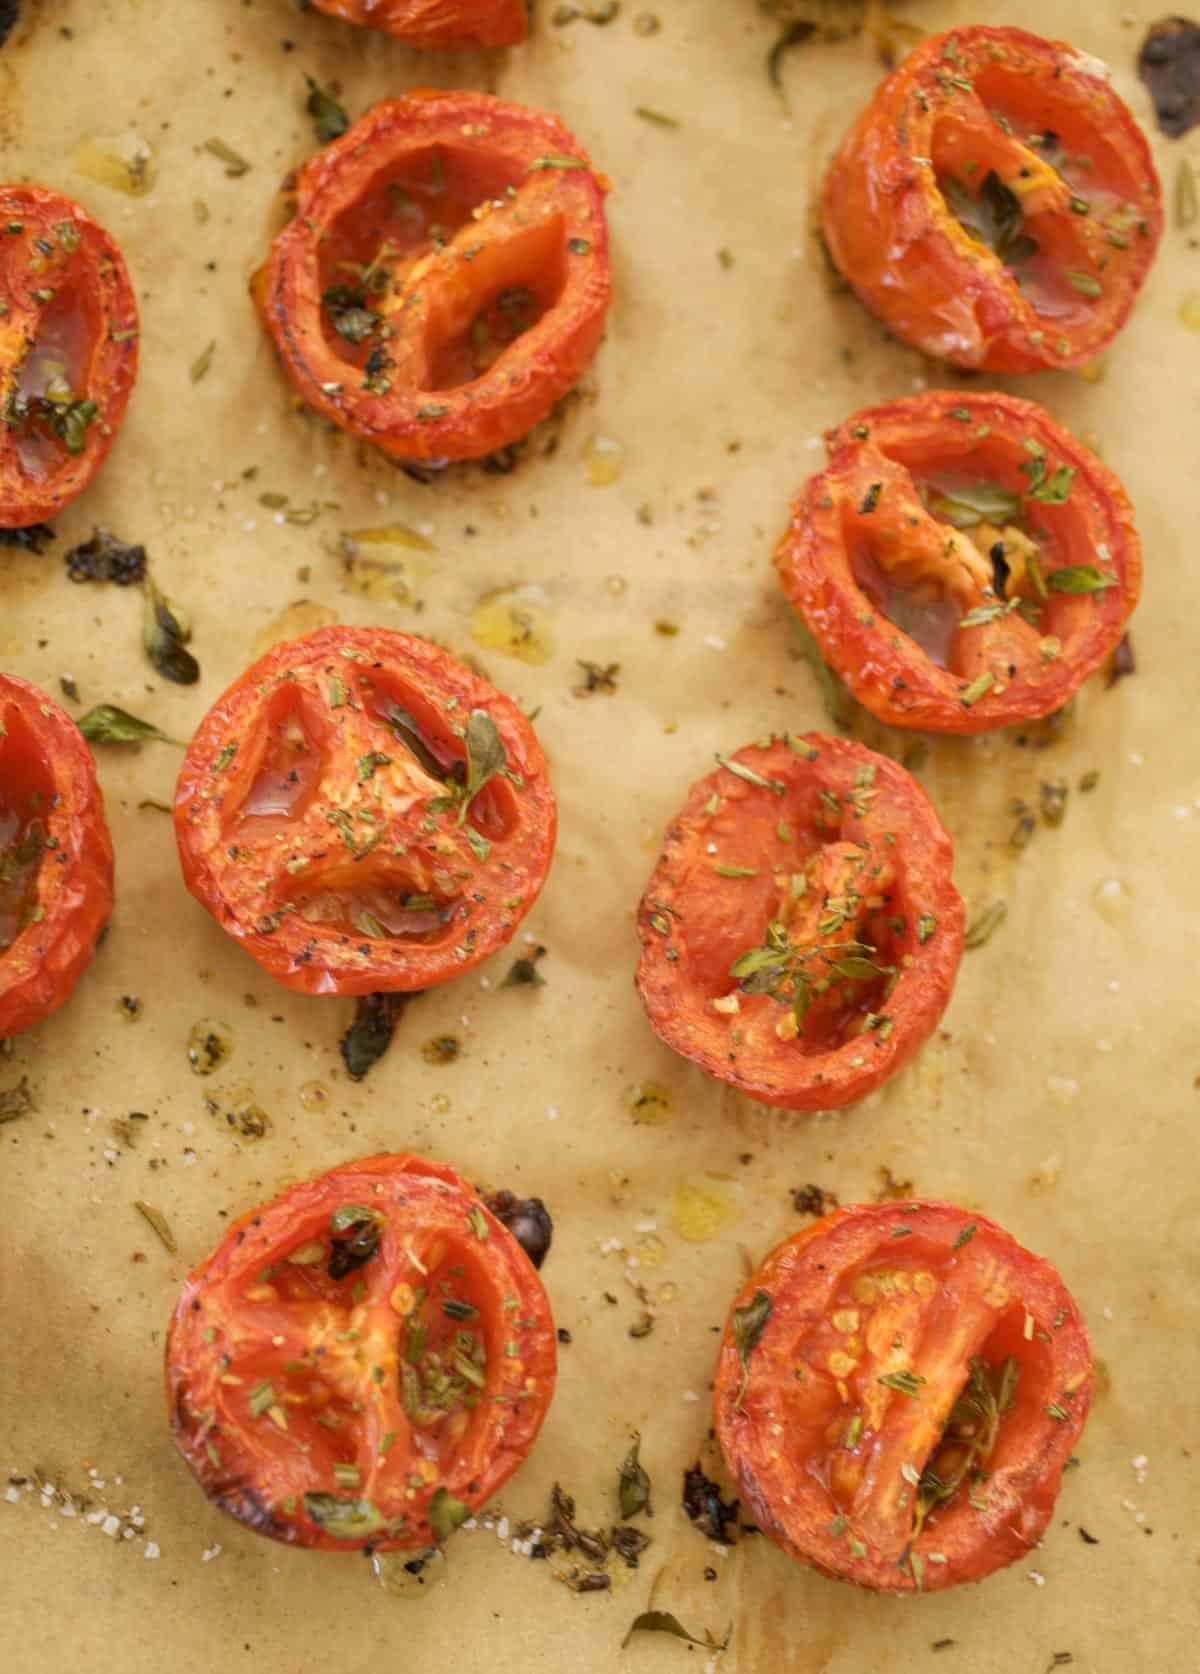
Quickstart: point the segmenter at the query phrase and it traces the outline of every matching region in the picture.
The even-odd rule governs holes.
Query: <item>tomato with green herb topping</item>
[[[916,48],[882,85],[845,139],[827,175],[822,202],[823,231],[832,261],[866,305],[899,337],[930,355],[970,367],[1009,372],[1078,366],[1103,350],[1124,324],[1157,250],[1163,226],[1161,191],[1146,138],[1108,80],[1107,66],[1072,47],[1015,29],[971,26],[931,37]]]
[[[66,1001],[90,961],[113,906],[113,852],[92,756],[76,724],[40,690],[16,676],[0,674],[0,1039],[10,1037],[45,1019]]]
[[[210,1500],[258,1532],[287,1543],[330,1550],[414,1548],[441,1541],[496,1493],[529,1453],[551,1400],[556,1372],[556,1337],[547,1296],[530,1260],[485,1203],[449,1166],[409,1156],[383,1154],[342,1166],[285,1191],[229,1228],[216,1249],[188,1278],[171,1321],[166,1348],[167,1406],[176,1443]]]
[[[691,788],[683,809],[667,831],[662,854],[640,905],[637,983],[652,1026],[666,1044],[758,1101],[808,1111],[845,1106],[877,1088],[909,1060],[933,1030],[948,1003],[963,946],[964,910],[951,878],[952,844],[922,789],[903,768],[853,742],[811,734],[773,738],[737,752]]]
[[[235,682],[208,712],[187,752],[176,789],[174,824],[188,888],[267,971],[289,987],[311,993],[348,995],[422,989],[469,969],[509,940],[544,884],[555,844],[556,812],[542,751],[526,718],[512,701],[429,642],[387,630],[338,626],[277,645]]]
[[[113,240],[77,203],[47,188],[13,184],[0,190],[0,528],[24,528],[53,518],[89,484],[113,445],[137,373],[138,319],[133,289],[123,259]]]
[[[412,47],[428,49],[493,48],[515,45],[525,40],[529,28],[525,0],[312,0],[317,9],[345,21],[392,35]]]
[[[1049,1524],[1065,1466],[1084,1427],[1092,1392],[1092,1361],[1087,1328],[1054,1266],[1027,1251],[997,1224],[944,1203],[919,1201],[847,1206],[789,1238],[772,1251],[735,1300],[720,1347],[714,1387],[714,1421],[725,1460],[756,1524],[789,1554],[830,1576],[884,1592],[932,1591],[982,1577],[1029,1554]]]
[[[256,300],[290,379],[305,401],[324,417],[402,460],[438,463],[478,458],[520,440],[570,390],[590,363],[601,337],[612,286],[603,200],[609,183],[595,172],[575,139],[554,116],[478,93],[419,91],[377,105],[308,163],[299,177],[294,217],[274,241],[268,263],[255,281]]]
[[[1128,495],[1114,474],[1036,404],[995,393],[932,392],[856,413],[828,436],[829,464],[803,488],[774,559],[785,592],[818,642],[822,655],[859,702],[890,724],[939,732],[977,733],[1046,715],[1062,707],[1119,644],[1141,591],[1141,550]]]

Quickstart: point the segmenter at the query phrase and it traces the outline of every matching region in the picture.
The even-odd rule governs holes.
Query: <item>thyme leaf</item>
[[[639,1459],[640,1435],[635,1433],[632,1444],[620,1467],[618,1483],[618,1494],[620,1513],[624,1520],[650,1509],[651,1485],[650,1479]]]

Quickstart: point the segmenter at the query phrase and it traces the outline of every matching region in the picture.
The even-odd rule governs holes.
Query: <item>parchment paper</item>
[[[776,728],[827,724],[767,561],[790,494],[822,457],[815,439],[849,410],[944,378],[828,287],[808,218],[824,159],[883,71],[865,40],[798,49],[773,93],[763,63],[776,31],[748,0],[656,0],[661,32],[638,36],[632,2],[610,26],[549,24],[507,56],[423,57],[280,0],[26,0],[23,23],[0,52],[0,169],[77,196],[122,242],[143,308],[142,375],[112,458],[42,557],[0,549],[0,663],[54,693],[73,675],[82,706],[114,700],[181,738],[269,638],[332,618],[419,630],[468,655],[538,716],[561,806],[559,854],[527,932],[547,947],[544,989],[498,989],[511,956],[410,1006],[390,1054],[360,1086],[347,1082],[335,1047],[352,1007],[278,990],[184,892],[168,819],[140,801],[170,799],[180,752],[160,743],[99,758],[117,852],[118,900],[110,936],[69,1006],[0,1059],[0,1088],[28,1076],[37,1111],[2,1128],[0,1458],[135,1526],[130,1540],[0,1481],[0,1643],[7,1669],[194,1673],[234,1669],[671,1670],[708,1659],[668,1639],[620,1640],[646,1601],[732,1640],[720,1672],[1041,1674],[1061,1652],[1084,1674],[1195,1668],[1197,1297],[1196,833],[1200,822],[1194,535],[1200,341],[1177,318],[1198,277],[1194,236],[1171,230],[1137,312],[1093,385],[1076,374],[1011,381],[1097,444],[1137,501],[1147,560],[1133,678],[1084,692],[1073,723],[1043,750],[1012,736],[934,744],[920,775],[958,842],[957,877],[973,915],[1002,898],[1009,916],[986,947],[967,954],[944,1025],[913,1068],[862,1106],[829,1118],[793,1117],[750,1106],[658,1046],[633,991],[633,913],[665,824],[714,755]],[[387,1596],[364,1561],[280,1549],[208,1507],[169,1442],[159,1369],[164,1329],[181,1280],[232,1218],[294,1178],[391,1147],[435,1153],[480,1182],[542,1195],[556,1220],[545,1276],[565,1345],[557,1396],[534,1454],[502,1496],[510,1518],[540,1517],[557,1478],[589,1526],[614,1519],[616,1470],[636,1427],[654,1488],[653,1545],[610,1594],[578,1597],[482,1528],[455,1537],[444,1580],[415,1600]],[[987,1213],[1058,1265],[1089,1318],[1100,1372],[1096,1402],[1042,1551],[983,1585],[907,1602],[870,1597],[811,1575],[754,1535],[719,1553],[679,1510],[680,1472],[706,1450],[715,1335],[746,1266],[802,1223],[789,1190],[814,1181],[847,1201],[875,1196],[888,1172],[913,1190]],[[339,86],[350,113],[421,82],[481,86],[559,111],[613,178],[616,302],[594,375],[509,477],[467,468],[425,487],[296,410],[246,296],[277,219],[276,184],[313,146],[302,73]],[[167,687],[140,655],[138,597],[66,581],[60,554],[99,523],[148,547],[159,586],[193,612],[201,685]],[[904,14],[932,28],[976,20],[1027,24],[1103,56],[1142,122],[1152,118],[1133,65],[1153,4],[913,1]],[[409,602],[371,600],[347,588],[339,532],[396,524],[427,532]],[[539,667],[476,646],[469,615],[490,588],[539,588],[556,649]],[[151,145],[158,177],[148,195],[125,197],[75,170],[79,143],[133,131]],[[1072,786],[1065,822],[1012,849],[1013,799],[1037,803],[1042,780]],[[189,1070],[188,1031],[204,1018],[227,1025],[233,1055],[206,1081]],[[621,665],[616,693],[577,697],[578,658]],[[584,452],[597,436],[624,450],[619,480],[594,487]],[[681,1187],[724,1223],[703,1243],[680,1234]],[[306,527],[259,503],[262,492],[334,504]],[[665,1120],[636,1125],[629,1090],[651,1082],[668,1091]],[[1179,156],[1200,160],[1199,136],[1154,145],[1170,192]],[[140,1198],[162,1211],[179,1246],[170,1256],[133,1207]],[[428,1065],[420,1045],[446,1032],[463,1042],[457,1063]],[[271,1118],[257,1141],[225,1120],[250,1102]],[[643,1308],[628,1280],[644,1284],[657,1317],[649,1337],[627,1335]],[[214,136],[252,163],[238,178],[202,146]],[[636,117],[639,104],[679,119],[675,129]],[[214,339],[210,370],[194,384],[188,370]],[[120,1017],[121,995],[142,998],[138,1022]]]

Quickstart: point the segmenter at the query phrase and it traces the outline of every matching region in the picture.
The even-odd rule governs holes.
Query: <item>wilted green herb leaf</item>
[[[465,731],[465,742],[467,754],[467,775],[459,823],[465,822],[467,810],[472,800],[489,780],[504,768],[507,759],[505,749],[494,722],[485,710],[475,709],[470,712]]]
[[[1050,475],[1036,482],[1029,492],[1029,498],[1048,504],[1061,504],[1066,502],[1069,497],[1076,473],[1076,468],[1062,465],[1055,468]]]
[[[15,1086],[0,1090],[0,1125],[25,1117],[36,1107],[29,1089],[27,1078],[23,1076]]]
[[[1007,915],[1007,904],[1003,901],[998,901],[989,905],[980,916],[968,926],[964,938],[964,947],[969,951],[983,946],[1004,921]]]
[[[728,1647],[731,1629],[727,1631],[723,1640],[717,1641],[706,1631],[703,1638],[698,1638],[689,1632],[671,1612],[652,1610],[641,1613],[635,1618],[622,1642],[622,1647],[627,1646],[635,1633],[642,1632],[665,1633],[693,1645],[713,1651],[724,1651]]]
[[[541,986],[547,984],[536,964],[546,953],[546,948],[539,946],[533,950],[532,957],[520,957],[515,960],[500,985],[503,989],[518,986]]]
[[[113,704],[101,704],[90,709],[77,723],[85,738],[93,743],[130,744],[151,740],[157,740],[172,743],[176,742],[151,723],[142,720]]]
[[[931,512],[956,528],[967,529],[984,522],[1001,525],[1011,522],[1021,514],[1021,498],[995,483],[982,482],[955,487],[952,491],[934,498],[930,503]]]
[[[304,110],[312,117],[317,140],[325,145],[345,133],[350,125],[348,114],[342,105],[310,76],[305,76],[309,91]]]
[[[303,1504],[306,1512],[324,1531],[337,1539],[360,1541],[385,1527],[385,1519],[370,1501],[339,1497],[326,1493],[306,1491],[303,1495]]]
[[[1074,595],[1096,593],[1119,584],[1116,576],[1099,570],[1095,565],[1075,565],[1061,567],[1049,573],[1045,578],[1047,585],[1052,591]]]
[[[358,998],[353,1022],[338,1044],[350,1078],[360,1081],[386,1052],[392,1041],[397,1021],[407,1003],[416,997],[415,993],[372,993]]]
[[[580,158],[566,155],[548,155],[537,159],[529,165],[527,172],[532,172],[550,169],[581,169],[589,166],[585,160]]]
[[[971,236],[991,248],[1008,266],[1028,259],[1040,249],[1037,241],[1024,232],[1024,212],[1020,200],[993,169],[984,176],[978,199],[951,177],[943,181],[942,190],[951,211]]]
[[[849,731],[856,704],[843,682],[825,663],[815,637],[798,616],[793,621],[801,654],[810,666],[818,682],[827,713],[834,726],[841,732]]]
[[[734,1405],[740,1406],[748,1384],[750,1358],[760,1340],[764,1329],[773,1311],[773,1302],[768,1293],[759,1290],[754,1293],[749,1303],[734,1309],[732,1319],[734,1342],[743,1371],[742,1382]]]
[[[249,171],[251,164],[220,138],[214,137],[205,141],[203,148],[223,162],[226,166],[226,175],[231,178],[237,178]]]
[[[169,1253],[173,1254],[177,1253],[178,1247],[170,1226],[163,1214],[153,1206],[141,1200],[134,1200],[134,1206],[147,1222]]]
[[[924,945],[936,931],[937,921],[933,914],[923,913],[920,917],[918,923],[918,941],[920,945]]]
[[[470,1508],[451,1494],[443,1487],[439,1487],[431,1498],[429,1509],[429,1522],[435,1540],[440,1544],[448,1539],[470,1515]]]
[[[186,642],[190,637],[190,628],[178,609],[162,596],[147,572],[144,580],[145,596],[143,615],[143,646],[148,658],[157,671],[173,683],[188,685],[196,683],[200,677],[200,667],[193,655],[186,648]]]
[[[1082,294],[1090,298],[1099,298],[1102,294],[1102,287],[1098,279],[1090,274],[1071,271],[1066,271],[1065,276],[1070,284]]]
[[[876,1381],[915,1400],[920,1398],[920,1387],[927,1380],[909,1370],[901,1370],[878,1377]]]
[[[628,1519],[649,1508],[651,1491],[650,1478],[641,1464],[639,1456],[640,1436],[635,1434],[632,1445],[622,1463],[619,1473],[619,1505],[622,1518]]]
[[[808,41],[816,32],[816,23],[801,19],[790,22],[768,52],[766,62],[768,77],[772,86],[782,91],[782,69],[783,61],[788,52]]]
[[[952,1248],[957,1250],[965,1246],[974,1236],[977,1230],[976,1222],[969,1222],[961,1229],[954,1242]]]

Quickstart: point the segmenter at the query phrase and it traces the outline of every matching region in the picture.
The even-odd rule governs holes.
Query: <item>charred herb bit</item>
[[[799,1213],[822,1217],[838,1206],[839,1200],[836,1194],[826,1190],[818,1185],[811,1184],[791,1190],[792,1207]]]
[[[651,1513],[651,1484],[649,1476],[639,1461],[640,1435],[635,1432],[631,1446],[620,1467],[618,1482],[618,1499],[621,1517],[628,1520],[642,1512]]]
[[[508,1230],[516,1239],[535,1268],[540,1268],[549,1252],[553,1237],[553,1221],[543,1201],[537,1197],[521,1199],[511,1191],[501,1190],[485,1196],[483,1200],[487,1208]]]
[[[951,1248],[956,1251],[964,1247],[974,1237],[978,1226],[973,1222],[969,1222],[960,1230]]]
[[[682,1640],[690,1646],[697,1646],[712,1652],[724,1652],[728,1647],[733,1627],[728,1628],[723,1640],[719,1641],[706,1629],[703,1638],[696,1637],[685,1628],[674,1614],[660,1610],[650,1610],[640,1614],[635,1618],[622,1642],[622,1648],[626,1647],[637,1632],[664,1633]]]
[[[634,107],[634,114],[643,120],[660,127],[670,129],[677,129],[683,126],[680,119],[647,106],[639,105]]]
[[[134,1200],[133,1206],[140,1213],[159,1239],[169,1254],[177,1254],[178,1246],[166,1217],[156,1208],[141,1200]]]
[[[1200,26],[1182,17],[1172,16],[1151,26],[1139,52],[1138,74],[1150,93],[1160,129],[1170,138],[1179,138],[1200,122]]]
[[[216,340],[211,340],[189,368],[189,379],[194,384],[200,382],[210,369],[217,345]]]
[[[358,1081],[363,1079],[371,1068],[380,1060],[390,1046],[398,1019],[409,1001],[416,997],[416,993],[380,993],[376,992],[357,998],[354,1019],[339,1043],[339,1050],[351,1079]]]
[[[748,1385],[750,1358],[761,1339],[762,1333],[773,1311],[773,1300],[765,1291],[757,1290],[748,1304],[734,1309],[732,1318],[734,1342],[742,1368],[742,1379],[734,1405],[740,1409]]]
[[[348,304],[331,300],[361,294],[348,291],[346,287],[334,287],[324,293],[322,300],[330,312],[331,322],[337,334],[347,341],[357,345],[367,339],[381,322],[382,316],[362,306],[356,300]]]
[[[926,1382],[925,1378],[907,1369],[877,1377],[877,1382],[912,1399],[920,1399],[920,1387]]]
[[[768,789],[779,795],[786,795],[786,786],[782,781],[767,779],[739,761],[725,758],[718,754],[715,758],[719,766],[724,768],[745,782],[759,788]]]
[[[582,683],[572,688],[573,694],[578,697],[585,697],[595,693],[610,695],[617,693],[617,677],[620,671],[620,664],[615,662],[604,665],[585,659],[576,659],[578,666],[583,670],[584,678]]]
[[[312,119],[317,140],[323,145],[329,143],[346,132],[350,124],[347,112],[331,93],[324,89],[309,75],[304,76],[309,89],[304,109]]]
[[[0,1090],[0,1125],[23,1118],[28,1115],[36,1108],[33,1096],[29,1089],[27,1077],[23,1076],[15,1086]]]
[[[545,956],[548,950],[543,946],[538,945],[533,948],[531,956],[516,958],[499,986],[505,988],[524,986],[546,986],[546,980],[538,968],[537,962]]]
[[[927,913],[922,913],[918,921],[918,944],[924,946],[936,932],[937,921],[934,915]]]
[[[113,704],[101,704],[93,707],[77,721],[79,729],[89,742],[125,745],[154,740],[172,743],[176,742],[151,723],[144,721]]]
[[[438,1035],[425,1042],[422,1047],[422,1055],[426,1062],[432,1065],[442,1065],[455,1062],[461,1054],[461,1045],[457,1037],[450,1035]]]
[[[326,1533],[338,1539],[358,1541],[384,1528],[387,1522],[371,1501],[340,1497],[328,1493],[305,1491],[303,1495],[303,1506],[308,1515]]]
[[[470,1508],[443,1487],[439,1487],[432,1497],[429,1507],[429,1522],[434,1538],[439,1544],[444,1542],[470,1517]]]
[[[1114,653],[1105,679],[1106,689],[1110,689],[1121,679],[1136,673],[1136,662],[1131,638],[1128,633],[1123,636]]]
[[[69,579],[77,583],[89,581],[112,582],[121,587],[141,582],[146,574],[146,547],[125,543],[103,527],[96,527],[89,540],[68,550],[63,557]]]
[[[203,149],[224,163],[226,176],[230,178],[239,178],[250,170],[251,164],[219,137],[213,137],[204,142]]]
[[[1020,198],[1002,180],[994,169],[985,174],[978,198],[952,178],[945,179],[942,189],[951,212],[972,238],[990,248],[1005,265],[1010,266],[1027,260],[1038,252],[1039,243],[1024,231],[1024,212]]]
[[[625,1563],[628,1568],[639,1568],[639,1558],[651,1543],[651,1537],[641,1530],[630,1525],[614,1525],[609,1533],[612,1549]]]
[[[722,1500],[719,1484],[707,1477],[698,1460],[692,1467],[685,1469],[683,1477],[682,1506],[690,1521],[701,1524],[710,1538],[720,1545],[732,1544],[736,1537],[739,1501],[735,1498],[728,1502]]]
[[[1062,782],[1042,782],[1040,786],[1040,808],[1043,821],[1050,827],[1057,827],[1061,825],[1065,817],[1069,795],[1069,786]]]
[[[1099,298],[1103,293],[1103,288],[1099,280],[1093,275],[1076,271],[1067,270],[1064,276],[1073,287],[1081,294],[1091,299]]]
[[[1007,915],[1007,903],[1001,900],[991,903],[978,918],[968,925],[964,938],[964,948],[968,950],[979,948],[986,944],[1004,921]]]
[[[196,683],[200,677],[200,667],[194,656],[185,647],[191,636],[190,625],[180,611],[160,593],[148,573],[144,576],[145,596],[143,615],[143,647],[150,662],[161,675],[176,684],[189,685]]]
[[[537,159],[528,166],[527,172],[534,172],[552,169],[573,169],[588,168],[588,164],[584,159],[567,155],[547,155]]]
[[[375,1210],[363,1205],[340,1206],[331,1216],[330,1224],[333,1234],[348,1233],[348,1235],[331,1239],[330,1253],[327,1272],[332,1280],[340,1280],[366,1263],[377,1251],[383,1233],[383,1219]]]
[[[42,522],[21,528],[9,529],[0,527],[0,546],[8,546],[32,552],[37,555],[41,555],[46,544],[56,539],[55,530],[49,525]]]

